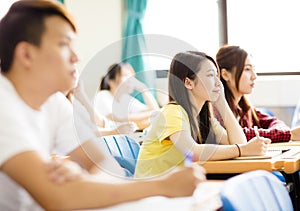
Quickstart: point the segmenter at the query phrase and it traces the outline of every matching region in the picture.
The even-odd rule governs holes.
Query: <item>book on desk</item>
[[[273,143],[268,146],[268,149],[265,155],[249,156],[243,156],[234,158],[234,160],[242,160],[261,159],[268,159],[279,156],[280,155],[288,151],[293,147],[300,147],[300,141],[288,141],[290,142],[285,142]]]
[[[281,146],[283,147],[269,147],[267,151],[264,155],[248,156],[244,156],[233,158],[236,160],[241,160],[258,159],[270,159],[277,156],[281,155],[281,154],[290,150],[291,149],[285,146]]]
[[[277,150],[269,150],[263,155],[258,155],[248,156],[244,156],[233,158],[235,160],[247,160],[262,159],[269,159],[282,154],[284,151],[276,149]]]

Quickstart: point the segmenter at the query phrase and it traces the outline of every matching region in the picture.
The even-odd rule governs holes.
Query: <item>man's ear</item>
[[[230,81],[231,77],[231,73],[224,68],[222,68],[221,71],[221,78],[223,78],[226,82]]]
[[[194,81],[193,81],[190,79],[186,77],[184,80],[184,84],[187,89],[191,89],[190,90],[194,88]]]
[[[15,49],[15,58],[22,64],[26,67],[30,66],[34,57],[34,47],[30,44],[26,42],[21,42],[19,43],[18,43]]]

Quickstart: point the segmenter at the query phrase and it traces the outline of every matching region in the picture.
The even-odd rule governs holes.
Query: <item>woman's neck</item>
[[[194,116],[197,116],[200,112],[202,108],[205,103],[205,100],[198,98],[196,98],[192,95],[190,95],[190,100],[192,105],[192,109],[194,113]]]
[[[124,92],[121,92],[123,91],[115,87],[111,87],[110,91],[109,89],[108,91],[111,93],[115,100],[120,101],[121,98],[124,94]]]
[[[233,92],[233,97],[234,97],[233,101],[235,106],[238,107],[240,101],[243,95],[242,94],[234,93]]]
[[[110,87],[110,89],[108,91],[114,96],[116,93],[116,89],[114,87]]]

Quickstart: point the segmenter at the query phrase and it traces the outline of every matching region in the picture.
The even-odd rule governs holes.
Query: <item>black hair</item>
[[[61,17],[69,23],[76,33],[76,27],[73,19],[71,16],[61,3],[55,1],[47,0],[38,1],[36,0],[25,0],[23,1],[18,1],[13,4],[12,5],[6,15],[1,19],[0,24],[0,66],[1,72],[8,72],[12,64],[13,60],[14,52],[17,44],[23,41],[30,43],[36,46],[40,45],[42,35],[45,30],[45,26],[44,22],[45,18],[55,15]]]
[[[187,78],[194,80],[196,79],[196,75],[201,69],[201,64],[204,60],[208,60],[212,62],[216,66],[217,70],[219,70],[217,65],[214,59],[203,52],[191,51],[186,52],[182,52],[175,55],[171,63],[169,75],[169,102],[174,101],[180,105],[184,108],[188,115],[191,126],[191,130],[192,136],[197,143],[204,143],[207,138],[210,131],[210,102],[206,101],[197,117],[195,119],[193,116],[193,109],[192,104],[189,98],[188,92],[184,84],[184,80]]]

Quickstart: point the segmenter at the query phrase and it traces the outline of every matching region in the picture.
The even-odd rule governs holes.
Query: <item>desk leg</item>
[[[282,172],[283,176],[285,177],[286,183],[287,184],[291,183],[292,185],[292,187],[289,193],[292,201],[293,205],[295,211],[300,211],[300,183],[299,172],[296,172],[292,174],[289,174]]]

